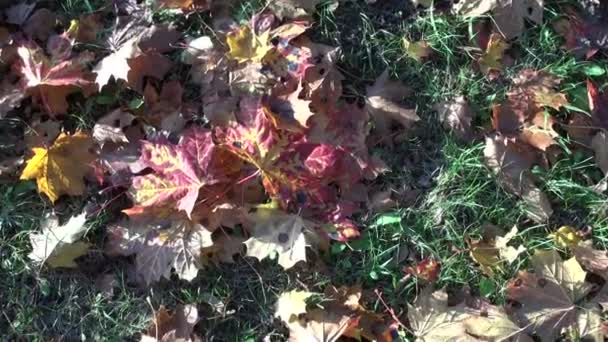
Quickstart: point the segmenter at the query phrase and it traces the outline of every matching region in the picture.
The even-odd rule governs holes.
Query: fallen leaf
[[[536,334],[543,341],[554,341],[560,334],[562,330],[576,324],[578,315],[586,311],[577,307],[578,303],[591,291],[591,285],[585,282],[586,273],[574,258],[563,261],[556,250],[536,251],[532,258],[532,263],[535,273],[520,272],[518,277],[510,282],[507,287],[507,298],[522,304],[514,309],[514,314],[519,325],[527,332]]]
[[[500,183],[504,186],[511,192],[521,197],[528,206],[526,209],[530,218],[538,222],[544,222],[552,215],[553,211],[550,203],[545,193],[543,192],[535,185],[533,176],[530,171],[534,161],[534,156],[532,152],[521,143],[514,142],[500,136],[486,137],[486,145],[484,151],[485,162],[498,177]]]
[[[146,77],[153,77],[161,81],[173,65],[169,58],[163,55],[156,53],[146,53],[127,60],[127,64],[129,67],[126,80],[130,87],[142,94],[145,86],[144,82]]]
[[[45,56],[43,52],[39,47],[33,45],[25,46],[27,45],[19,46],[17,50],[20,60],[16,67],[19,72],[23,77],[24,86],[29,94],[46,110],[51,114],[62,114],[67,112],[68,106],[66,96],[79,90],[81,90],[86,96],[97,90],[93,86],[92,75],[86,71],[86,64],[93,60],[92,53],[83,52],[79,57],[63,61],[52,61]]]
[[[548,235],[548,237],[552,238],[557,246],[564,248],[576,246],[583,238],[579,232],[575,228],[571,226],[561,226],[557,231]]]
[[[82,195],[85,189],[83,179],[89,168],[89,163],[95,159],[89,150],[92,145],[92,141],[89,136],[82,132],[78,131],[73,135],[68,135],[64,132],[58,136],[53,145],[47,148],[41,147],[33,147],[34,156],[27,161],[27,164],[22,173],[20,179],[25,180],[36,179],[39,192],[45,193],[53,203],[63,194],[74,195]]]
[[[151,323],[141,337],[141,342],[194,342],[201,341],[200,338],[193,333],[194,327],[200,319],[196,305],[183,305],[179,304],[172,313],[163,306],[155,313]]]
[[[6,117],[8,113],[19,106],[20,106],[21,102],[26,96],[25,91],[17,84],[13,84],[9,82],[5,79],[0,85],[0,120]]]
[[[141,53],[141,52],[138,46],[138,37],[134,37],[126,42],[117,50],[103,59],[94,67],[93,71],[97,74],[95,83],[101,88],[109,83],[112,78],[116,80],[127,80],[130,67],[128,63],[129,59],[134,57]]]
[[[520,139],[530,145],[540,150],[545,151],[551,146],[558,143],[554,139],[560,136],[553,128],[555,121],[552,116],[544,112],[538,112],[530,122],[526,123],[520,135]]]
[[[306,261],[306,249],[307,243],[304,231],[308,225],[301,217],[296,215],[286,214],[278,210],[270,209],[258,209],[253,218],[255,224],[250,230],[251,237],[245,243],[247,250],[246,255],[262,260],[268,257],[273,253],[278,253],[278,262],[284,269],[288,269],[294,266],[298,261]]]
[[[185,218],[169,216],[163,219],[153,219],[146,222],[124,221],[109,227],[109,236],[106,246],[107,253],[111,255],[136,255],[136,271],[138,276],[145,285],[149,285],[163,278],[170,279],[172,268],[180,278],[191,282],[197,275],[199,270],[202,266],[202,248],[213,246],[212,233],[202,225]]]
[[[241,63],[250,61],[256,63],[260,63],[267,53],[274,48],[270,41],[270,31],[267,31],[259,35],[256,35],[249,26],[244,25],[237,30],[227,35],[226,39],[229,49],[228,53],[230,57]]]
[[[306,299],[307,299],[314,294],[306,291],[293,290],[288,292],[283,292],[279,297],[276,304],[275,313],[275,317],[281,319],[284,323],[289,325],[292,322],[298,319],[299,315],[306,313]]]
[[[608,252],[600,250],[594,249],[592,241],[585,241],[577,244],[569,246],[578,262],[589,271],[601,276],[608,281]]]
[[[512,264],[520,254],[526,250],[521,245],[516,248],[512,246],[508,246],[508,242],[516,236],[518,231],[515,225],[509,233],[505,234],[497,227],[491,225],[487,225],[482,228],[482,239],[468,241],[469,247],[469,252],[472,259],[479,264],[483,272],[490,277],[494,276],[494,268],[502,270],[502,264]]]
[[[472,124],[474,113],[464,96],[459,96],[450,101],[445,101],[434,105],[432,108],[438,112],[440,121],[442,122],[444,129],[448,130],[454,133],[457,137],[463,141],[468,142],[472,141],[473,137]]]
[[[405,36],[402,40],[405,50],[407,56],[413,59],[418,62],[420,62],[424,59],[429,57],[432,53],[432,49],[428,43],[423,41],[410,42]]]
[[[135,116],[119,108],[105,115],[97,121],[93,128],[93,138],[102,146],[105,142],[124,143],[128,143],[129,141],[124,132],[124,129],[132,124],[135,119]]]
[[[587,81],[588,99],[589,107],[591,111],[591,117],[593,124],[598,126],[601,128],[608,129],[608,93],[601,94],[595,85],[591,81]]]
[[[186,11],[204,11],[209,9],[212,1],[210,0],[155,0],[155,4],[157,8],[164,9],[178,9]]]
[[[433,258],[425,258],[418,263],[414,266],[409,266],[404,268],[404,272],[431,283],[437,280],[439,275],[440,270],[440,266],[438,262]]]
[[[32,251],[29,255],[29,258],[39,264],[47,264],[55,268],[61,267],[70,268],[78,267],[74,260],[83,255],[89,250],[90,244],[78,240],[83,236],[87,228],[85,225],[86,219],[86,214],[84,212],[76,216],[71,217],[67,223],[60,226],[58,217],[53,213],[47,214],[41,222],[41,233],[34,233],[30,234],[30,240],[32,247]]]
[[[57,21],[57,16],[53,12],[46,8],[41,8],[36,10],[23,25],[23,31],[28,35],[30,39],[37,40],[43,42],[45,42],[54,31],[55,26]]]
[[[378,77],[373,85],[367,88],[366,103],[366,108],[375,123],[378,130],[382,135],[388,135],[391,121],[395,121],[402,125],[406,129],[412,126],[414,122],[421,120],[416,114],[414,109],[408,109],[404,108],[396,102],[412,94],[412,90],[399,82],[389,80],[389,71],[387,69]]]
[[[595,156],[596,165],[601,169],[604,175],[608,175],[608,135],[603,131],[596,133],[592,140],[591,145],[594,152]]]
[[[483,52],[481,56],[478,60],[480,70],[484,75],[489,76],[493,73],[498,73],[502,72],[504,67],[502,62],[505,52],[510,46],[507,42],[505,42],[499,34],[492,33],[489,38],[488,43]]]
[[[6,18],[6,22],[11,24],[20,25],[24,24],[36,6],[36,3],[19,2],[11,6],[4,10],[4,14]]]

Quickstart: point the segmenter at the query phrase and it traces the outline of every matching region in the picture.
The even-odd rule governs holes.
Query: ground
[[[549,169],[534,169],[556,212],[547,224],[535,224],[527,218],[524,205],[501,187],[483,162],[483,137],[465,145],[443,130],[431,105],[456,95],[466,95],[477,114],[474,122],[481,136],[490,123],[491,104],[505,95],[507,84],[489,81],[475,69],[473,58],[461,47],[468,46],[469,21],[424,10],[417,11],[406,0],[389,0],[368,4],[362,0],[343,1],[333,13],[327,5],[320,6],[311,35],[314,40],[341,48],[340,68],[346,76],[347,95],[358,101],[375,78],[387,67],[394,76],[417,90],[410,104],[416,106],[420,121],[404,143],[390,147],[377,147],[372,150],[387,162],[392,171],[374,182],[388,189],[407,190],[414,195],[407,205],[385,214],[369,212],[356,218],[365,228],[361,240],[333,246],[322,267],[301,266],[284,273],[273,260],[261,262],[241,257],[233,267],[208,267],[191,283],[176,280],[162,282],[148,289],[138,288],[128,277],[128,259],[107,259],[101,251],[103,239],[102,227],[113,218],[104,214],[96,218],[86,238],[98,247],[77,271],[54,271],[33,266],[28,259],[29,246],[28,233],[38,229],[40,213],[50,208],[48,201],[37,193],[35,183],[0,183],[0,332],[6,340],[42,341],[61,336],[67,341],[82,339],[100,341],[134,340],[148,324],[153,308],[181,303],[197,303],[205,319],[197,327],[197,333],[210,341],[256,341],[268,336],[273,340],[283,340],[286,330],[274,317],[273,305],[281,292],[292,289],[322,290],[327,284],[361,284],[365,290],[381,289],[387,304],[401,317],[421,286],[415,278],[403,280],[408,253],[436,258],[442,267],[436,288],[458,289],[465,286],[497,303],[503,302],[506,281],[527,264],[530,250],[551,244],[548,234],[564,224],[592,228],[594,240],[601,249],[608,249],[608,197],[589,188],[590,180],[602,179],[592,156],[568,151],[565,139],[559,141],[566,151],[565,157]],[[562,86],[569,98],[580,99],[585,107],[585,67],[592,64],[608,70],[606,58],[582,63],[561,48],[563,41],[553,30],[550,23],[560,14],[552,3],[545,11],[545,24],[530,28],[517,42],[519,58],[504,71],[508,78],[524,68],[546,69],[564,79]],[[489,223],[506,228],[517,225],[519,232],[516,240],[527,248],[525,256],[492,278],[485,277],[466,252],[465,236],[477,236],[482,225]],[[403,36],[414,40],[423,39],[433,46],[435,55],[429,61],[418,63],[406,57],[401,43]],[[99,2],[91,0],[61,0],[59,8],[69,18],[96,10]],[[205,34],[204,17],[194,16],[185,21],[159,12],[156,16],[159,21],[176,21],[190,36]],[[100,271],[115,274],[119,284],[112,299],[105,298],[95,287],[95,276]],[[70,113],[74,124],[89,127],[94,122],[95,110],[106,111],[94,102]],[[264,6],[263,1],[248,0],[235,9],[235,15],[244,20]],[[214,313],[206,303],[210,294],[225,303],[231,313],[224,316]],[[68,217],[82,202],[60,202],[56,211]],[[383,313],[386,309],[372,293],[369,308]],[[1,122],[0,132],[12,132],[19,123]],[[593,77],[598,84],[604,84],[608,78],[606,74]],[[385,225],[380,219],[398,218]]]

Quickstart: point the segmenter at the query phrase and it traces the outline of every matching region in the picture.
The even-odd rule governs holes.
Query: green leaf
[[[587,76],[601,76],[605,74],[606,72],[605,68],[602,67],[596,64],[585,64],[587,65],[582,65],[580,68],[583,73]]]
[[[384,226],[393,224],[397,224],[401,222],[401,216],[396,213],[391,213],[393,214],[384,214],[378,217],[375,222],[373,226]]]

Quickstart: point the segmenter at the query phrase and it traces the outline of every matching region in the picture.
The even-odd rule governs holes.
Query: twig
[[[396,315],[393,309],[389,307],[382,297],[382,296],[381,292],[377,289],[374,290],[374,291],[381,303],[385,308],[386,310],[391,316],[395,323],[396,323],[405,330],[410,331],[410,329],[403,324]]]

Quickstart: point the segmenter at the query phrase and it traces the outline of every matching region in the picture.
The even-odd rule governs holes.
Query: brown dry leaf
[[[27,164],[21,175],[20,179],[24,180],[37,179],[38,191],[46,194],[53,203],[63,194],[76,195],[82,195],[85,189],[83,178],[89,169],[89,165],[95,158],[93,154],[89,151],[92,145],[92,139],[86,134],[80,131],[71,136],[64,133],[60,134],[51,146],[47,148],[37,147],[33,148],[34,156],[27,161]]]
[[[592,143],[593,134],[594,130],[594,125],[592,119],[588,115],[578,112],[573,112],[570,117],[566,128],[569,138],[574,141],[574,142],[583,146],[590,147]]]
[[[591,142],[591,147],[595,153],[595,157],[596,165],[603,171],[604,175],[608,175],[608,135],[605,131],[601,131],[596,133]]]
[[[150,325],[142,335],[140,342],[190,342],[201,341],[199,337],[193,334],[194,327],[200,319],[196,305],[183,305],[179,304],[173,312],[169,312],[163,305],[155,314]]]
[[[553,250],[536,251],[532,259],[534,273],[520,272],[518,277],[510,282],[507,287],[507,298],[522,304],[514,308],[514,314],[518,323],[526,332],[536,334],[541,341],[554,342],[563,330],[577,323],[577,315],[586,313],[585,309],[578,307],[578,302],[588,294],[592,286],[585,282],[586,274],[574,257],[563,262],[557,251]]]
[[[537,107],[549,107],[559,111],[563,106],[569,104],[565,94],[556,91],[562,81],[555,76],[543,70],[523,69],[517,76],[513,78],[513,83],[515,88],[508,92],[507,96],[515,101],[524,101],[533,103]]]
[[[550,203],[546,195],[535,185],[533,176],[530,171],[535,159],[534,154],[526,145],[512,141],[504,137],[497,135],[486,137],[486,145],[484,151],[485,161],[488,166],[497,175],[500,182],[504,186],[511,192],[521,197],[528,205],[527,210],[528,216],[536,222],[544,222],[552,215],[553,211]]]
[[[501,73],[504,67],[502,62],[505,52],[510,46],[499,34],[492,33],[489,38],[488,43],[482,55],[478,60],[480,71],[485,75],[491,78],[495,78],[497,74]]]
[[[445,101],[434,105],[433,109],[437,111],[441,122],[442,122],[444,129],[451,131],[462,141],[469,142],[473,140],[472,121],[474,113],[464,96],[459,96],[450,101]]]
[[[42,42],[46,42],[50,35],[54,33],[54,28],[56,24],[57,17],[54,13],[49,10],[45,8],[41,8],[32,14],[27,21],[23,26],[23,31],[31,38]]]
[[[212,0],[156,0],[154,3],[157,8],[162,9],[178,9],[186,11],[196,10],[197,11],[204,11],[209,9],[211,4]]]
[[[555,140],[559,135],[553,128],[555,121],[552,116],[544,112],[538,112],[534,117],[531,122],[527,123],[520,135],[521,140],[538,149],[544,151],[549,147],[558,143]]]
[[[143,94],[143,91],[145,86],[144,81],[145,77],[153,77],[161,81],[172,66],[172,62],[169,58],[157,53],[148,53],[146,54],[142,54],[136,57],[127,59],[127,62],[129,69],[127,73],[127,82],[131,88]]]
[[[472,259],[479,264],[483,272],[490,277],[494,276],[493,268],[497,268],[502,270],[502,263],[512,264],[519,255],[526,250],[521,245],[516,248],[508,245],[509,241],[516,236],[518,231],[515,225],[508,234],[504,234],[499,228],[492,225],[487,225],[482,228],[482,239],[468,241],[469,247],[469,252]]]
[[[311,43],[310,48],[312,52],[312,58],[320,61],[312,66],[307,68],[303,82],[307,96],[311,100],[311,104],[314,109],[319,112],[325,112],[336,103],[331,99],[337,99],[341,97],[343,92],[342,81],[345,79],[342,73],[337,69],[336,64],[339,49],[325,45]]]
[[[577,261],[586,269],[591,272],[601,276],[608,281],[608,252],[600,250],[594,249],[592,241],[587,241],[581,242],[577,245],[571,246],[571,249]]]
[[[412,126],[415,122],[420,120],[414,109],[403,108],[398,102],[412,93],[411,89],[405,86],[400,82],[389,80],[389,71],[387,68],[376,80],[372,87],[367,87],[366,102],[366,108],[372,118],[375,122],[376,127],[380,133],[388,135],[390,126],[392,121],[397,122],[406,129]]]

